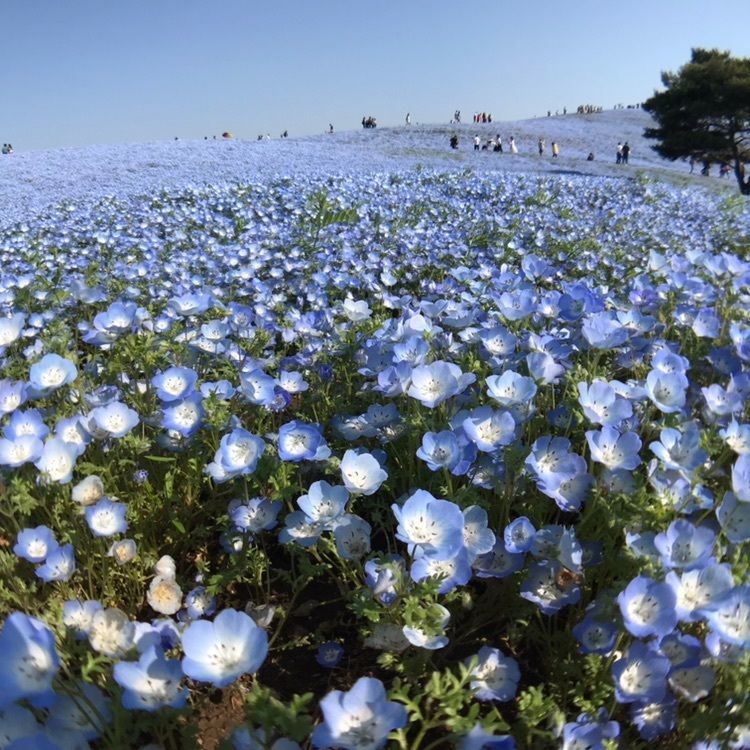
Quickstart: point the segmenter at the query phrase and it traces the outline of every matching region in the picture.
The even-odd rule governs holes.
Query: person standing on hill
[[[479,136],[478,135],[474,137],[474,150],[476,151],[480,150],[480,145],[481,141]]]
[[[405,119],[405,123],[408,127],[411,123],[411,120],[410,113],[407,113]]]
[[[510,152],[517,155],[518,151],[514,137],[515,136],[510,136],[509,143]]]
[[[540,156],[542,156],[544,152],[545,146],[545,141],[543,138],[539,138],[538,143],[538,151]]]
[[[552,152],[552,157],[556,159],[559,155],[560,151],[559,144],[556,142],[552,142],[551,148]]]
[[[622,164],[623,147],[621,142],[618,142],[617,146],[616,157],[616,164]]]
[[[628,143],[629,142],[625,142],[622,148],[622,164],[629,164],[629,159],[630,147]]]

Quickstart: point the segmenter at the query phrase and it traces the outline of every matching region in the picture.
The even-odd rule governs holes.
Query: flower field
[[[750,207],[735,196],[641,179],[415,169],[327,176],[322,172],[171,189],[145,197],[77,199],[0,231],[1,374],[0,385],[0,749],[163,748],[308,749],[697,748],[750,748],[750,562]]]

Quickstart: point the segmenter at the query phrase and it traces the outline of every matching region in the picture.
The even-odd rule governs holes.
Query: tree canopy
[[[727,52],[697,48],[692,50],[691,61],[681,67],[677,73],[663,71],[661,79],[666,90],[656,93],[642,105],[657,121],[659,127],[647,128],[644,135],[659,141],[653,148],[661,155],[672,160],[689,157],[708,163],[724,163],[732,165],[741,191],[750,196],[750,178],[745,178],[745,164],[750,161],[750,58],[734,58]]]

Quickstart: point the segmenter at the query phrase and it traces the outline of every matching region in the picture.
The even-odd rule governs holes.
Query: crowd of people
[[[14,151],[12,144],[8,143],[4,143],[2,146],[2,151],[1,151],[3,155],[10,154],[12,154]]]
[[[473,149],[476,151],[492,151],[498,153],[505,153],[502,138],[500,134],[490,138],[483,142],[481,137],[478,134],[473,137]],[[507,153],[514,154],[519,153],[515,137],[511,135],[507,142]],[[553,158],[558,158],[560,153],[560,146],[558,142],[552,141],[551,143],[550,152]],[[546,148],[546,142],[544,138],[539,138],[537,144],[538,152],[540,156],[544,155]],[[451,137],[449,142],[452,149],[458,149],[459,145],[459,139],[458,135],[454,133]]]
[[[363,116],[361,122],[363,128],[377,128],[377,123],[376,118],[372,116]]]

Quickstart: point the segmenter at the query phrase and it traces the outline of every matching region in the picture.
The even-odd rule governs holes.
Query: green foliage
[[[296,694],[286,703],[281,701],[268,689],[254,683],[245,700],[248,724],[253,727],[258,727],[264,730],[269,748],[275,738],[283,736],[298,742],[304,741],[310,734],[313,722],[310,713],[310,707],[314,697],[313,693]]]
[[[750,58],[734,58],[727,52],[697,48],[692,50],[691,60],[676,73],[666,71],[662,75],[662,82],[667,90],[655,94],[644,103],[644,109],[652,113],[659,127],[646,129],[645,137],[659,140],[653,148],[662,156],[671,159],[691,157],[708,162],[725,162],[733,164],[741,192],[750,194],[750,184],[745,180],[743,164],[750,160]]]
[[[447,735],[461,736],[467,734],[479,720],[485,730],[500,733],[509,731],[509,725],[495,706],[485,711],[473,698],[469,687],[475,662],[471,661],[467,664],[459,664],[457,668],[431,672],[420,686],[411,680],[394,679],[388,698],[401,703],[408,709],[409,721],[406,728],[396,732],[394,738],[400,747],[414,750],[444,746]]]

